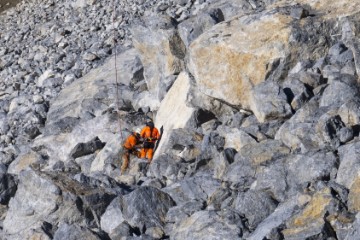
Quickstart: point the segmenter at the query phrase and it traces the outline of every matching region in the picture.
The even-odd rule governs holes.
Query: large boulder
[[[123,53],[119,56],[116,65],[118,66],[117,70],[118,74],[118,79],[120,83],[127,85],[133,88],[134,88],[136,84],[142,80],[143,80],[143,71],[144,71],[142,63],[140,59],[140,56],[138,52],[134,49],[129,49]]]
[[[306,42],[306,48],[302,47],[305,43],[302,37],[311,38],[320,33],[314,31],[313,23],[318,22],[323,22],[323,20],[315,18],[307,21],[299,28],[300,20],[296,20],[285,13],[288,11],[279,9],[266,11],[259,13],[236,17],[226,22],[219,23],[197,38],[191,45],[189,51],[189,62],[188,66],[196,81],[198,88],[201,92],[218,99],[220,99],[232,105],[242,106],[246,108],[250,108],[250,97],[252,88],[267,79],[279,80],[283,74],[287,72],[290,67],[295,65],[294,59],[315,59],[325,53],[328,47],[327,45],[316,41]],[[329,27],[328,24],[324,24],[320,31],[326,33]]]
[[[19,183],[18,190],[14,198],[11,199],[9,203],[9,209],[6,217],[4,221],[4,232],[9,235],[18,234],[24,232],[38,223],[50,218],[51,213],[57,210],[59,202],[61,198],[61,190],[52,182],[41,177],[31,170],[27,170],[22,172],[19,177]]]
[[[137,49],[141,56],[140,58],[144,66],[144,77],[149,91],[153,97],[160,102],[169,88],[172,84],[174,80],[173,76],[179,74],[184,68],[185,46],[174,27],[174,20],[167,16],[156,16],[151,14],[144,17],[144,24],[138,24],[131,29],[133,38],[134,47]]]
[[[59,120],[67,117],[76,118],[87,119],[90,112],[94,116],[98,116],[111,105],[116,105],[116,90],[116,84],[114,77],[117,74],[114,65],[115,58],[113,56],[100,67],[92,70],[88,74],[67,86],[61,92],[55,99],[51,101],[50,108],[47,117],[48,118],[47,125],[59,121]],[[128,62],[130,57],[127,55],[133,56],[133,50],[128,51],[119,56],[117,60],[119,64]],[[121,74],[123,74],[130,78],[134,78],[133,68],[138,68],[136,67],[130,67],[126,68],[124,67]],[[128,84],[132,81],[128,79],[119,79],[119,83]],[[121,97],[125,97],[123,94]]]
[[[121,210],[121,202],[122,198],[121,196],[114,199],[107,208],[103,215],[102,214],[100,223],[101,225],[101,229],[103,230],[110,235],[113,231],[125,221]]]
[[[14,197],[9,201],[9,209],[3,223],[5,235],[10,237],[15,236],[19,239],[26,239],[30,230],[37,226],[44,224],[48,224],[46,232],[50,232],[56,229],[58,223],[63,222],[70,224],[79,224],[83,226],[94,226],[98,225],[98,220],[114,197],[114,193],[109,192],[104,188],[100,186],[105,184],[100,182],[94,186],[76,181],[61,173],[40,172],[28,168],[19,174],[19,182],[18,189]]]
[[[149,228],[156,227],[163,228],[165,224],[165,220],[166,214],[170,208],[176,205],[173,199],[166,193],[156,188],[145,186],[147,187],[142,187],[123,197],[121,209],[123,218],[133,227],[137,227],[141,232]]]
[[[189,90],[191,86],[191,80],[189,74],[183,71],[178,77],[169,91],[161,103],[155,119],[155,124],[159,129],[162,128],[163,132],[161,139],[154,158],[156,158],[159,154],[164,152],[166,148],[166,144],[169,140],[171,130],[179,128],[184,128],[191,119],[195,110],[194,108],[190,107],[186,105]]]
[[[109,147],[114,154],[118,153],[121,142],[120,135],[116,128],[118,128],[118,123],[112,114],[105,114],[100,116],[78,124],[70,133],[63,133],[58,135],[40,136],[34,141],[33,146],[36,149],[40,149],[43,154],[49,157],[49,161],[46,167],[51,169],[57,161],[69,162],[73,158],[81,156],[85,154],[95,153],[97,157],[94,158],[93,164],[92,171],[103,169],[104,165],[104,159],[102,154],[106,152],[109,153]],[[96,144],[90,144],[95,138],[100,139],[96,142],[102,142],[101,147],[108,142],[113,143],[105,148],[96,147]],[[86,143],[89,145],[87,150],[85,149]],[[123,124],[124,128],[127,125]],[[103,126],[109,126],[106,128]],[[82,147],[84,149],[80,151]],[[90,146],[94,145],[94,147]]]

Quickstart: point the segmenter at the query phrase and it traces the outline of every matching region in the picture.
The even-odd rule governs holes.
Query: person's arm
[[[155,134],[153,135],[155,135],[155,139],[153,140],[159,140],[160,138],[160,134],[157,128],[153,129],[155,130]]]
[[[145,126],[141,131],[140,133],[140,137],[143,138],[145,138],[146,128]]]

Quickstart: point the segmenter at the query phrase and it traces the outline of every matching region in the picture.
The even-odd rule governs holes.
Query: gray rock
[[[10,127],[8,123],[6,118],[4,118],[0,120],[0,134],[2,135],[6,135],[7,133],[10,129]]]
[[[315,124],[317,123],[319,116],[323,115],[329,109],[319,108],[318,97],[314,97],[306,104],[294,114],[292,118],[284,123],[280,128],[276,134],[275,139],[281,140],[285,145],[289,147],[293,150],[299,150],[304,153],[313,150],[315,151],[321,148],[321,144],[323,141],[318,135],[315,130]]]
[[[295,196],[280,204],[277,207],[273,213],[272,213],[259,224],[256,229],[247,239],[252,240],[263,239],[273,230],[285,223],[296,211],[298,204],[300,205],[297,201],[297,196]]]
[[[250,188],[251,185],[255,179],[254,178],[256,172],[249,159],[240,157],[242,155],[238,154],[235,157],[235,162],[229,165],[226,170],[222,179],[222,180],[230,183],[235,189],[239,188],[240,189],[246,189]]]
[[[355,75],[356,71],[354,62],[348,62],[348,64],[347,62],[343,68],[342,68],[340,73],[343,74]]]
[[[176,30],[172,28],[173,24],[172,20],[164,16],[149,16],[147,19],[146,26],[137,25],[132,28],[133,43],[135,47],[141,54],[141,61],[144,67],[144,78],[146,81],[148,89],[154,99],[162,100],[161,98],[164,94],[159,87],[165,82],[167,78],[173,75],[178,75],[184,68],[185,47]]]
[[[343,143],[345,143],[353,139],[354,136],[354,132],[352,128],[344,127],[343,128],[342,127],[338,133],[340,142]]]
[[[9,151],[4,151],[6,152],[0,151],[0,160],[2,164],[9,165],[15,158],[15,154]]]
[[[165,234],[163,230],[161,228],[157,227],[151,227],[147,229],[146,230],[145,235],[147,235],[155,239],[159,239],[163,238]]]
[[[81,143],[77,144],[71,152],[70,155],[71,157],[76,158],[91,154],[98,150],[102,149],[104,147],[106,143],[102,142],[101,141],[98,137],[96,137],[90,141],[85,143]]]
[[[169,223],[177,223],[183,220],[189,216],[190,216],[196,212],[203,210],[204,210],[205,204],[205,203],[201,201],[193,200],[177,206],[170,208],[166,216],[166,222]]]
[[[143,73],[144,69],[141,61],[139,53],[134,49],[129,49],[131,50],[126,51],[119,56],[118,57],[117,61],[118,69],[118,79],[121,79],[121,83],[130,86],[134,87],[137,83],[144,79]]]
[[[231,148],[226,148],[220,156],[220,158],[215,159],[214,162],[214,178],[218,179],[222,179],[229,165],[234,162],[234,157],[236,153],[236,150]]]
[[[246,220],[247,218],[248,224],[250,229],[255,229],[258,224],[272,213],[276,209],[277,205],[274,201],[270,196],[270,195],[264,192],[259,191],[250,190],[244,193],[239,193],[239,194],[234,204],[235,209],[240,213],[245,215]]]
[[[117,239],[124,238],[124,236],[131,236],[133,235],[133,231],[130,225],[125,222],[123,222],[115,228],[109,236],[112,239]]]
[[[49,79],[45,79],[42,84],[42,87],[55,88],[62,85],[64,81],[62,78],[47,78]]]
[[[239,239],[242,235],[242,231],[241,226],[239,222],[241,223],[240,216],[233,212],[233,216],[228,218],[224,217],[222,212],[208,211],[198,211],[182,221],[176,225],[170,235],[170,239],[182,239],[186,240],[195,239],[214,239]]]
[[[350,85],[340,81],[333,81],[325,90],[320,101],[320,106],[324,106],[339,105],[343,104],[350,100],[355,99],[357,99],[358,94],[358,90],[357,87]]]
[[[103,215],[102,214],[100,223],[101,225],[101,229],[108,233],[110,235],[114,233],[119,226],[121,226],[124,222],[125,224],[125,220],[122,213],[121,206],[122,196],[121,196],[114,199],[107,208]]]
[[[256,143],[256,140],[249,134],[244,131],[237,128],[230,128],[226,126],[218,126],[217,130],[221,136],[223,136],[225,141],[224,148],[232,148],[238,151],[243,147],[249,144]],[[265,127],[266,129],[265,124],[264,129],[266,132]],[[271,129],[271,127],[268,127],[268,129]]]
[[[331,145],[329,146],[335,148],[339,147],[341,142],[340,137],[340,130],[345,127],[345,125],[341,120],[341,119],[338,115],[334,116],[330,113],[327,113],[323,115],[318,119],[318,122],[315,127],[317,133],[320,137],[326,146],[327,145]]]
[[[291,155],[287,158],[287,162],[286,162],[288,174],[287,177],[287,184],[294,186],[294,184],[301,185],[301,184],[310,183],[314,181],[330,179],[332,172],[337,168],[338,160],[334,153],[330,152],[323,152],[311,153],[311,152],[304,155]]]
[[[24,132],[27,134],[30,139],[34,139],[35,138],[39,135],[41,134],[41,133],[38,127],[33,125],[29,125],[31,126],[25,126]]]
[[[339,108],[338,113],[341,118],[341,119],[347,126],[351,126],[358,125],[360,122],[360,114],[359,110],[360,108],[360,102],[355,99],[352,99],[345,103]]]
[[[287,102],[287,97],[283,90],[275,82],[269,81],[260,84],[254,87],[251,93],[250,100],[250,107],[259,121],[260,122],[264,122],[269,120],[289,118],[292,114],[291,108]]]
[[[360,224],[359,219],[360,215],[358,214],[356,215],[356,219],[353,223],[353,225],[349,231],[344,239],[347,240],[358,240],[360,239],[359,230]]]
[[[175,181],[178,179],[178,174],[181,168],[181,158],[166,154],[162,154],[152,161],[151,165],[149,167],[149,175],[155,177],[159,179],[163,179],[164,178]]]
[[[189,46],[193,40],[194,40],[205,31],[209,28],[218,23],[225,20],[222,11],[219,9],[212,9],[211,12],[198,15],[192,18],[186,20],[179,24],[178,27],[179,34],[186,47],[190,47]]]
[[[307,17],[309,13],[307,13],[309,12],[302,7],[300,6],[296,6],[292,8],[291,8],[290,12],[290,16],[296,19],[301,19]]]
[[[61,198],[61,190],[53,183],[47,179],[41,177],[31,170],[21,172],[19,179],[19,186],[14,198],[11,199],[9,203],[9,210],[3,224],[4,224],[4,231],[10,235],[22,232],[30,227],[38,221],[47,219],[52,212],[56,211],[58,205],[57,201]],[[44,194],[45,191],[48,194]]]
[[[206,201],[221,185],[219,180],[214,179],[209,175],[201,175],[188,178],[181,181],[177,182],[162,189],[162,190],[170,195],[178,205],[194,200],[199,200]]]
[[[169,195],[164,192],[152,187],[142,187],[123,197],[122,204],[122,214],[124,218],[132,227],[136,227],[142,231],[145,229],[152,227],[156,227],[163,228],[165,224],[165,220],[166,214],[171,207],[175,206],[175,203]]]
[[[289,77],[282,85],[283,89],[285,94],[286,94],[288,102],[291,104],[292,109],[297,110],[301,108],[313,95],[311,91],[305,86],[303,82],[295,78]]]
[[[12,198],[14,196],[17,190],[17,182],[14,176],[7,174],[4,173],[0,174],[0,203],[4,205],[7,205],[11,197]]]
[[[94,240],[98,240],[102,239],[91,231],[91,230],[81,226],[73,224],[68,224],[63,222],[59,224],[59,227],[55,233],[53,239],[55,240],[70,239],[68,240],[84,239]]]
[[[258,8],[261,9],[261,7],[262,3],[261,3],[254,1],[232,0],[223,0],[219,1],[214,1],[206,7],[204,9],[208,11],[208,9],[210,10],[215,8],[216,10],[217,8],[223,11],[224,20],[229,20],[238,15],[242,15],[250,13],[256,9]]]
[[[357,175],[357,170],[359,165],[359,158],[357,152],[357,147],[358,149],[360,143],[358,141],[351,143],[345,145],[338,148],[340,160],[340,163],[337,174],[336,181],[338,183],[345,186],[346,188],[350,189],[351,185],[355,179]]]
[[[239,153],[242,157],[250,159],[252,165],[256,166],[257,165],[266,164],[266,163],[276,159],[284,156],[290,153],[290,149],[284,145],[281,141],[268,139],[263,141],[259,143],[249,144],[243,147],[239,152]]]
[[[81,57],[85,60],[88,61],[92,61],[100,59],[98,57],[98,56],[93,53],[89,52],[87,52]]]
[[[340,70],[341,70],[339,66],[335,65],[325,65],[322,70],[322,73],[323,77],[327,79],[333,77],[333,76],[337,76],[340,72]]]
[[[286,198],[286,193],[289,187],[287,180],[287,167],[284,159],[279,159],[272,164],[268,166],[258,167],[256,171],[252,170],[255,175],[256,180],[251,186],[251,188],[260,191],[265,191],[271,194],[275,200],[279,202],[283,202]]]
[[[200,154],[201,144],[202,139],[203,141],[203,136],[201,133],[195,132],[191,130],[181,129],[174,129],[169,133],[168,138],[166,143],[164,143],[167,149],[167,152],[180,157],[187,162],[192,161]]]

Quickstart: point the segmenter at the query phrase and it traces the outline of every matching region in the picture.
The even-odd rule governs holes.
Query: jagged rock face
[[[358,161],[359,127],[359,26],[358,1],[288,1],[200,0],[120,1],[114,24],[119,41],[117,48],[111,35],[110,1],[88,0],[65,1],[24,1],[20,7],[1,16],[0,53],[0,94],[0,223],[0,233],[7,239],[238,239],[356,239],[359,226],[359,165]],[[137,128],[142,128],[149,116],[163,133],[152,162],[131,155],[128,170],[120,172],[123,139]],[[116,51],[117,57],[107,58]],[[16,19],[23,10],[23,17]],[[29,13],[36,8],[34,16]]]
[[[233,105],[251,109],[256,113],[258,109],[251,102],[251,90],[257,85],[267,79],[281,81],[288,72],[300,60],[314,60],[325,54],[329,46],[325,38],[320,41],[315,40],[317,34],[322,33],[324,37],[329,37],[327,32],[334,26],[334,21],[322,17],[308,18],[301,20],[296,19],[293,15],[295,7],[288,7],[234,18],[226,22],[220,23],[196,39],[189,48],[189,62],[188,66],[195,78],[199,91]],[[262,122],[264,117],[259,116]],[[306,42],[305,38],[311,42]]]
[[[265,80],[266,76],[272,69],[271,65],[278,61],[286,58],[291,30],[288,26],[292,19],[288,16],[278,13],[269,13],[239,17],[224,23],[220,23],[194,41],[190,47],[189,54],[189,67],[195,78],[200,91],[215,98],[221,99],[233,105],[241,105],[245,107],[249,107],[249,93],[254,85],[256,85]]]

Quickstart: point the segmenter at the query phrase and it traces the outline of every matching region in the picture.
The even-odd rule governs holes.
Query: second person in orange
[[[155,142],[160,139],[160,134],[157,128],[155,127],[153,122],[151,121],[149,122],[147,122],[145,127],[142,129],[140,133],[140,137],[143,138],[144,142],[143,147],[140,152],[140,157],[143,158],[147,158],[149,163],[150,163],[153,157]]]

